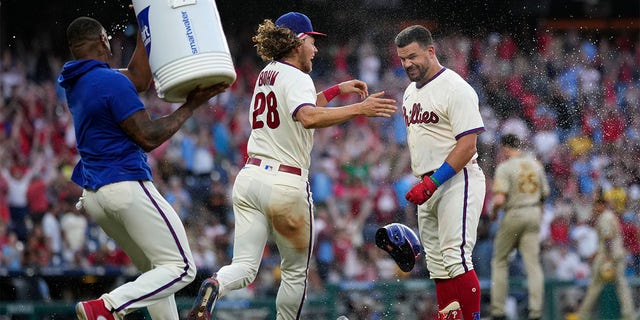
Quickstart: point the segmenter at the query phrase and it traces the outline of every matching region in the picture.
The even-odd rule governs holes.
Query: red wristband
[[[329,102],[337,96],[340,95],[340,89],[338,84],[336,84],[322,91],[324,95],[327,102]]]

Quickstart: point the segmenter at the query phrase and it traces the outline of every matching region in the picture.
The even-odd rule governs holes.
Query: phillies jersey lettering
[[[407,116],[406,107],[403,106],[405,124],[408,126],[412,124],[418,124],[422,123],[426,124],[431,123],[438,123],[439,119],[438,115],[433,112],[426,112],[422,113],[420,102],[413,105],[412,110],[408,113],[412,116]]]
[[[440,167],[456,144],[458,139],[466,134],[477,133],[484,131],[484,125],[479,110],[479,101],[475,90],[455,72],[449,69],[445,69],[420,87],[414,82],[410,84],[404,92],[403,103],[404,120],[407,127],[407,141],[410,147],[411,162],[413,174],[419,177]],[[478,158],[476,153],[471,160]]]

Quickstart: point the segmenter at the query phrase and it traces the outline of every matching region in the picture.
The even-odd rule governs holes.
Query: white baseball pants
[[[184,227],[178,215],[150,181],[124,181],[103,186],[96,191],[84,190],[81,200],[82,205],[88,213],[100,226],[128,255],[137,268],[143,273],[134,281],[126,283],[102,296],[108,308],[123,316],[139,308],[146,307],[154,320],[161,319],[178,320],[178,312],[173,294],[190,283],[195,279],[196,270]]]

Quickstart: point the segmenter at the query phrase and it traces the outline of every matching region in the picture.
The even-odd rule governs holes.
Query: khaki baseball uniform
[[[614,212],[610,210],[606,210],[597,217],[596,227],[599,239],[599,245],[592,266],[592,279],[585,296],[578,311],[579,319],[584,320],[591,319],[591,314],[595,303],[599,297],[602,289],[609,281],[603,278],[600,271],[605,263],[612,263],[612,267],[616,271],[614,279],[610,281],[615,284],[621,309],[620,311],[623,319],[628,320],[634,319],[634,307],[629,285],[625,276],[625,270],[626,266],[625,259],[626,254],[623,245],[622,237],[618,219]],[[606,241],[610,242],[607,249]]]
[[[512,157],[496,166],[493,188],[493,193],[502,193],[506,195],[506,200],[504,206],[504,215],[500,223],[499,228],[494,240],[494,251],[492,262],[491,315],[496,316],[505,316],[505,303],[508,290],[508,258],[513,249],[518,249],[523,259],[527,275],[528,286],[529,318],[533,319],[542,317],[542,307],[544,291],[544,279],[540,259],[540,246],[539,235],[542,215],[541,200],[549,194],[550,189],[542,166],[535,158],[525,155]]]

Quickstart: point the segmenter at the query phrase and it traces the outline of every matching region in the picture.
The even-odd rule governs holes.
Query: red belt
[[[280,164],[278,167],[278,171],[297,175],[301,176],[302,174],[302,169],[296,167],[290,166],[284,164]],[[246,163],[249,164],[253,165],[260,166],[262,162],[262,160],[258,158],[249,158]]]

